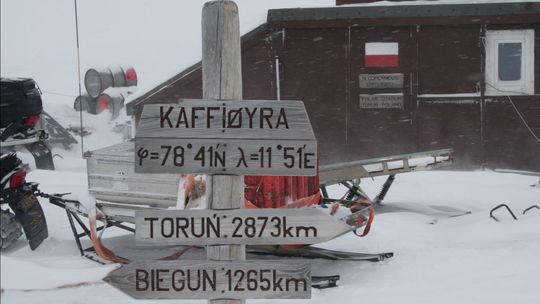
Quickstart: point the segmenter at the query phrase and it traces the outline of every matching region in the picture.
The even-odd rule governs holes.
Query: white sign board
[[[369,109],[385,109],[389,108],[396,109],[403,109],[403,94],[390,95],[392,94],[378,94],[374,95],[362,94],[360,96],[360,108]]]
[[[189,260],[177,260],[175,261],[136,261],[126,265],[103,279],[103,280],[136,299],[234,299],[259,298],[270,299],[274,298],[289,299],[311,299],[311,267],[309,262],[294,260],[223,261]]]
[[[175,104],[151,104],[145,106],[137,130],[135,141],[135,173],[193,173],[250,175],[315,175],[317,170],[317,143],[302,101],[227,101],[205,100],[185,100]]]
[[[135,219],[137,245],[216,245],[237,244],[258,245],[281,244],[310,244],[324,242],[351,231],[352,227],[316,208],[282,208],[278,209],[255,209],[217,210],[145,210],[137,211]]]

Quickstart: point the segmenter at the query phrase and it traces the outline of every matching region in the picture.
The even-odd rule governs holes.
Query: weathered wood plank
[[[133,262],[112,273],[103,280],[136,299],[248,299],[307,299],[311,298],[311,268],[310,263],[297,260],[293,261],[273,260],[221,262],[214,261],[181,260],[177,261],[139,261]]]
[[[214,1],[205,3],[202,13],[202,61],[203,99],[219,99],[238,100],[242,99],[242,74],[238,8],[233,1]],[[211,194],[207,203],[209,209],[243,208],[244,195],[244,176],[210,176],[207,180],[207,186]],[[207,246],[207,260],[245,260],[245,245],[231,245],[227,246]],[[229,300],[232,297],[223,297],[229,299],[213,300],[209,303],[218,304],[235,304],[246,303],[242,300]]]
[[[313,140],[315,137],[304,104],[300,101],[269,101],[257,100],[247,101],[243,100],[231,101],[209,100],[184,100],[175,104],[153,104],[145,105],[143,111],[140,122],[137,127],[137,137],[165,137],[188,138],[218,138],[277,139],[275,138]]]
[[[138,245],[152,246],[157,245],[217,245],[234,244],[257,245],[284,244],[312,244],[326,241],[351,231],[352,227],[343,222],[339,221],[316,208],[303,208],[299,209],[245,209],[225,210],[217,212],[212,210],[153,210],[137,211],[135,219],[136,227],[136,240]]]
[[[141,138],[135,142],[135,173],[185,173],[229,174],[268,175],[283,175],[304,176],[317,174],[317,146],[315,141],[271,140],[201,139]]]

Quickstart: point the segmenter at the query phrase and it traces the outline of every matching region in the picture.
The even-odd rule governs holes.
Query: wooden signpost
[[[145,210],[136,212],[136,238],[137,244],[146,245],[201,245],[236,244],[240,242],[247,245],[293,244],[310,244],[327,241],[352,230],[350,226],[331,217],[317,208],[309,208],[307,209],[269,209],[213,211],[209,210]]]
[[[261,175],[317,175],[317,149],[315,137],[302,101],[242,101],[242,92],[239,25],[237,5],[231,1],[212,1],[205,4],[202,17],[203,46],[202,66],[203,76],[203,100],[184,100],[175,104],[145,105],[135,141],[135,173],[209,173],[206,180],[207,204],[209,210],[149,210],[136,213],[136,239],[139,244],[161,245],[180,244],[206,245],[207,260],[149,261],[136,261],[109,275],[105,281],[137,299],[208,299],[215,304],[244,303],[245,298],[280,298],[303,299],[311,297],[311,265],[306,261],[268,260],[245,261],[245,244],[304,244],[323,241],[350,231],[350,227],[315,209],[282,209],[242,210],[244,202],[244,177],[240,174]]]

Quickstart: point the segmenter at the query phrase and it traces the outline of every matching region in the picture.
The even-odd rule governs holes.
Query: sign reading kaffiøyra
[[[135,142],[135,172],[140,173],[196,173],[219,174],[279,175],[315,175],[317,164],[317,143],[303,103],[299,101],[228,101],[206,100],[184,100],[176,104],[153,104],[145,106],[138,126]]]
[[[311,268],[309,262],[294,260],[278,260],[236,261],[177,260],[175,261],[136,261],[124,266],[104,279],[107,282],[136,299],[212,299],[283,298],[306,299],[311,298]]]
[[[137,211],[135,219],[137,244],[144,245],[216,245],[235,244],[258,245],[281,244],[311,244],[326,241],[351,231],[351,227],[343,222],[338,221],[317,208],[304,208],[302,209],[247,209],[225,210],[147,210]]]

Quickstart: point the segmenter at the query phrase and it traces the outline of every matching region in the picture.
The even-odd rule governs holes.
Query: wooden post
[[[203,99],[231,99],[242,100],[241,54],[238,9],[234,1],[212,1],[205,3],[202,13],[202,63]],[[242,208],[244,201],[244,176],[234,176],[214,175],[207,178],[207,190],[210,194],[207,204],[209,209],[227,209]],[[207,246],[207,260],[223,260],[232,261],[245,259],[245,245],[219,245],[215,246]],[[234,303],[245,303],[245,300],[211,300],[208,302],[217,304]]]

